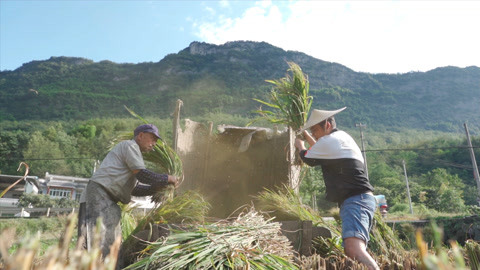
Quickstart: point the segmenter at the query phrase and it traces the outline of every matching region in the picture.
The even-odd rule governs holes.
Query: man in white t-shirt
[[[117,203],[120,202],[126,204],[130,202],[132,196],[145,196],[152,195],[168,185],[177,185],[177,180],[175,176],[164,174],[159,174],[146,169],[143,158],[142,153],[151,151],[159,138],[158,128],[151,124],[146,124],[137,127],[134,131],[134,139],[118,143],[107,155],[91,178],[84,192],[85,202],[85,215],[84,220],[80,220],[78,224],[85,224],[86,229],[78,232],[85,238],[87,250],[91,250],[91,246],[94,228],[96,227],[97,220],[101,219],[101,245],[103,258],[110,253],[110,247],[114,242],[117,237],[121,237],[121,229],[120,225],[121,215],[121,210]]]
[[[371,270],[380,269],[366,249],[369,239],[369,234],[373,224],[373,219],[376,208],[376,201],[373,195],[373,188],[370,184],[365,171],[364,159],[358,146],[350,135],[343,131],[337,129],[335,120],[333,116],[346,108],[343,108],[335,111],[313,110],[307,122],[302,129],[304,137],[311,148],[306,149],[304,141],[297,138],[294,145],[299,149],[301,159],[309,166],[321,166],[326,189],[326,199],[337,203],[340,208],[340,215],[342,222],[342,238],[346,255],[365,265]]]

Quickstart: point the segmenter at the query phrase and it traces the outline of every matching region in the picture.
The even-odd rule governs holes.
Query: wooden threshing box
[[[186,119],[184,131],[177,125],[175,139],[175,148],[183,163],[184,175],[184,181],[179,188],[181,190],[198,190],[212,206],[210,217],[225,218],[229,216],[240,207],[251,204],[253,198],[266,188],[273,189],[286,185],[298,190],[300,166],[293,163],[295,153],[294,142],[294,134],[287,129],[281,131],[264,128],[250,127],[240,127],[224,125],[218,126],[218,134],[212,134],[213,123],[208,126]]]

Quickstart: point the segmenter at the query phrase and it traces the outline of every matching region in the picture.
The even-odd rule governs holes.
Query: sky
[[[480,67],[480,1],[416,1],[412,0],[340,1],[317,0],[313,1],[211,1],[170,1],[164,0],[142,1],[59,0],[42,1],[0,0],[0,71],[15,70],[25,63],[36,60],[46,60],[53,56],[81,57],[96,61],[109,60],[118,63],[158,62],[169,54],[177,53],[196,41],[220,45],[230,41],[243,40],[265,42],[285,50],[299,51],[321,60],[338,63],[358,72],[379,73],[402,73],[431,70],[438,67],[451,66],[463,67],[472,66]]]

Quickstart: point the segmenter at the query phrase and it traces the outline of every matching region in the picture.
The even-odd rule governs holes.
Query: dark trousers
[[[121,209],[101,185],[95,182],[90,181],[87,186],[86,194],[85,215],[85,221],[84,223],[86,228],[81,231],[86,233],[86,246],[89,251],[92,249],[92,245],[100,245],[104,259],[110,252],[110,246],[114,243],[117,238],[121,238],[121,228],[120,224],[121,218]]]

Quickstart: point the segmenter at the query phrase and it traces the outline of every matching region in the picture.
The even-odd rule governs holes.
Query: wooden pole
[[[467,140],[468,145],[470,153],[472,163],[473,171],[474,178],[477,186],[477,202],[480,206],[480,180],[478,168],[476,161],[474,152],[469,133],[468,128],[466,123],[464,123],[464,127],[466,132]]]
[[[363,127],[366,127],[366,125],[361,123],[355,125],[360,128],[361,138],[362,154],[364,159],[365,171],[368,179],[369,174],[368,171],[367,160],[366,155],[364,142]]]

